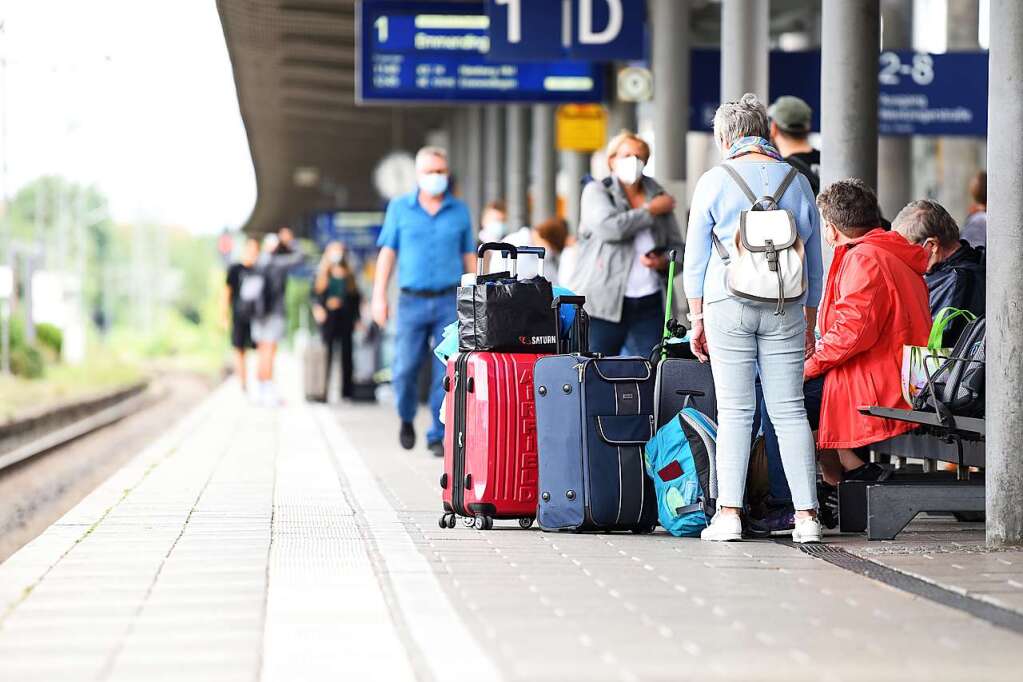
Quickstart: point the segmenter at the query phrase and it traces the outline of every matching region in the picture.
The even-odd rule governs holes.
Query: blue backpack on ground
[[[676,416],[657,431],[653,438],[648,441],[645,450],[645,466],[647,475],[652,479],[657,497],[659,523],[674,536],[698,536],[708,524],[715,511],[717,488],[715,463],[717,426],[710,418],[694,408],[685,406]]]

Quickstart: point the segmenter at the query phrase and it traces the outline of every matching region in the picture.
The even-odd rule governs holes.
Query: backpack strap
[[[734,167],[727,163],[721,163],[720,165],[729,175],[732,179],[739,187],[748,198],[752,204],[756,204],[758,200],[757,197],[749,186]]]
[[[795,167],[792,167],[786,176],[773,194],[773,198],[776,205],[778,205],[783,196],[790,186],[799,172]]]
[[[713,246],[726,267],[730,264],[730,256],[727,251],[727,250],[714,232],[712,227],[711,235]]]

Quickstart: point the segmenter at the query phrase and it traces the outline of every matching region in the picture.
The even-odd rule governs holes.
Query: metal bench
[[[920,512],[983,513],[985,508],[983,474],[971,473],[970,467],[984,468],[984,419],[954,416],[950,414],[866,406],[859,411],[864,414],[918,424],[917,430],[874,445],[871,450],[872,458],[891,457],[896,465],[896,475],[886,482],[873,484],[843,483],[839,490],[841,530],[845,532],[866,532],[869,540],[894,539]],[[910,472],[905,470],[905,459],[924,460],[924,471]],[[948,462],[956,465],[956,472],[937,471],[936,462]]]

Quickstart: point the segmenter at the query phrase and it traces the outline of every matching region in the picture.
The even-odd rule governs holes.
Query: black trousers
[[[336,353],[336,348],[340,347],[341,395],[344,399],[351,397],[353,388],[353,322],[338,311],[329,311],[326,319],[320,330],[322,340],[327,350],[326,369],[326,386],[330,386],[330,377]]]

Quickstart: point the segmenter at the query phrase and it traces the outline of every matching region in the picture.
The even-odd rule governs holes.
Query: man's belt
[[[400,294],[421,298],[437,298],[449,295],[455,293],[457,287],[453,286],[439,290],[426,290],[406,288],[400,288]]]

